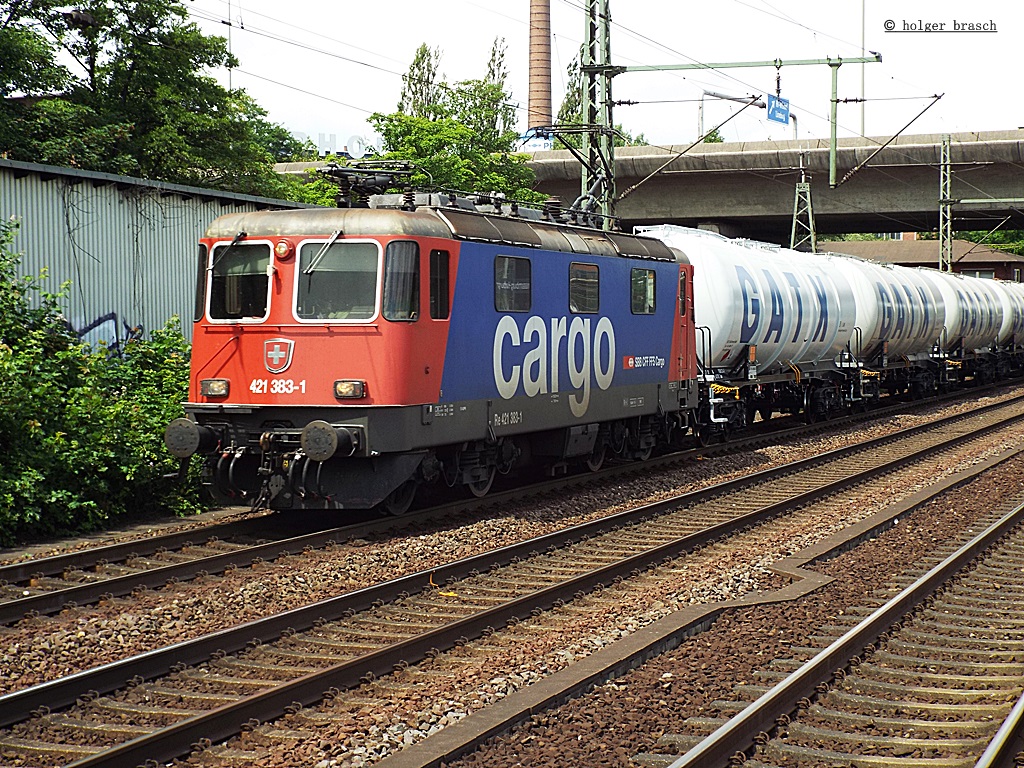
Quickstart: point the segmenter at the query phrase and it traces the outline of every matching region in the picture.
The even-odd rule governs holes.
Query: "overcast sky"
[[[613,63],[618,65],[738,62],[859,57],[863,49],[882,53],[883,63],[843,65],[838,71],[840,99],[857,99],[865,92],[864,123],[867,136],[885,136],[899,131],[939,94],[945,95],[906,131],[910,133],[1004,130],[1024,126],[1020,93],[1023,4],[1012,0],[887,0],[611,0]],[[420,42],[442,50],[441,70],[448,82],[483,77],[494,38],[506,39],[509,86],[525,127],[528,77],[529,0],[500,3],[471,0],[388,0],[378,3],[343,0],[193,0],[186,5],[205,32],[228,37],[241,66],[230,75],[233,86],[245,88],[269,113],[269,118],[318,143],[340,149],[351,136],[372,137],[368,114],[395,111],[405,73]],[[699,103],[705,90],[737,96],[776,93],[776,68],[622,74],[614,80],[613,98],[643,104],[615,107],[615,121],[654,144],[683,144],[696,139]],[[827,137],[831,74],[828,65],[782,67],[781,95],[790,100],[799,138]],[[556,113],[565,89],[565,70],[584,38],[583,0],[551,0],[554,109]],[[794,128],[767,121],[764,110],[749,108],[720,129],[727,142],[791,138]],[[860,135],[863,108],[857,102],[838,105],[839,136]],[[704,125],[709,129],[742,108],[732,102],[704,97]],[[956,31],[968,22],[992,31]],[[228,72],[218,74],[227,85]]]

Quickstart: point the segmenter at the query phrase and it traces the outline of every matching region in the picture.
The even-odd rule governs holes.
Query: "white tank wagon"
[[[848,343],[853,328],[842,313],[843,306],[852,306],[852,297],[840,295],[840,289],[828,274],[822,261],[806,259],[805,254],[777,249],[747,241],[732,241],[713,233],[669,226],[644,231],[683,253],[695,268],[694,289],[695,323],[698,327],[698,345],[703,344],[704,364],[715,369],[730,370],[748,363],[748,348],[756,347],[756,368],[763,374],[773,371],[789,371],[792,367],[815,363],[832,355]]]
[[[678,258],[694,265],[694,310],[702,378],[709,383],[708,406],[701,417],[715,424],[743,425],[759,411],[764,419],[774,411],[805,412],[810,419],[874,399],[883,391],[923,396],[956,381],[1005,375],[1019,366],[1024,336],[1024,286],[876,263],[840,254],[799,252],[764,243],[730,239],[705,231],[666,225],[642,229],[645,235],[659,238],[676,251]]]

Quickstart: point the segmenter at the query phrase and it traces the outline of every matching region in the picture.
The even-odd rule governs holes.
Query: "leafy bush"
[[[53,295],[41,289],[45,275],[21,278],[16,271],[21,258],[11,249],[17,223],[0,221],[0,452],[0,544],[8,545],[27,538],[95,529],[119,518],[160,512],[182,514],[200,510],[198,468],[190,465],[186,483],[164,477],[179,470],[178,462],[163,447],[162,432],[167,422],[183,413],[180,403],[187,397],[189,348],[176,317],[148,340],[129,340],[118,355],[83,345],[61,315],[59,302],[68,286]]]

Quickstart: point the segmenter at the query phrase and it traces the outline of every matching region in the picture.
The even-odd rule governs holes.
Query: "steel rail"
[[[758,734],[771,732],[775,728],[777,718],[796,710],[801,699],[811,699],[819,685],[832,679],[837,670],[844,669],[852,658],[877,641],[889,629],[1024,519],[1024,503],[1005,515],[871,614],[863,621],[819,653],[798,670],[767,692],[724,725],[668,766],[668,768],[727,768],[732,756],[751,749]]]
[[[1011,401],[987,406],[967,414],[960,414],[832,451],[655,502],[427,570],[419,571],[393,580],[196,638],[0,696],[0,728],[25,719],[26,714],[43,707],[54,709],[70,705],[85,692],[105,693],[123,687],[134,679],[150,679],[166,673],[176,664],[190,665],[206,661],[216,652],[232,653],[244,648],[249,642],[267,642],[280,637],[285,630],[302,631],[319,619],[332,620],[350,611],[364,611],[378,601],[391,602],[404,593],[412,594],[428,588],[432,579],[438,584],[461,579],[488,568],[500,567],[538,552],[558,548],[682,508],[694,505],[884,445],[898,439],[933,430],[1024,400],[1024,396]],[[874,474],[889,471],[913,461],[917,454],[938,450],[1006,425],[1000,421],[978,432],[967,433],[876,467]],[[831,482],[829,492],[839,491],[866,475],[856,475]],[[770,514],[770,506],[752,513],[745,524],[750,524]],[[722,526],[708,529],[707,542],[729,531]],[[699,546],[700,534],[692,534],[693,547]],[[1024,412],[1012,416],[1007,422],[1024,418]]]
[[[245,721],[280,716],[291,703],[307,704],[322,698],[325,688],[350,686],[366,675],[387,673],[396,665],[418,661],[436,647],[450,648],[460,638],[480,635],[495,624],[524,618],[534,611],[551,607],[555,602],[642,569],[782,511],[856,482],[856,476],[840,479],[715,526],[584,574],[569,582],[549,587],[428,633],[274,687],[251,698],[195,716],[167,730],[162,730],[72,763],[76,766],[133,766],[145,759],[170,759],[181,753],[183,746],[203,739],[220,740],[237,732]],[[121,686],[129,677],[151,677],[162,673],[171,663],[190,664],[209,660],[215,650],[237,649],[254,637],[272,639],[289,629],[309,628],[316,619],[338,618],[348,610],[358,610],[428,588],[433,576],[449,580],[472,574],[479,567],[495,567],[536,550],[580,538],[567,530],[429,571],[425,571],[318,604],[115,663],[0,698],[0,710],[4,725],[24,719],[25,713],[40,706],[55,708],[69,704],[84,691],[105,692]],[[938,451],[949,445],[975,437],[977,433],[965,433],[872,468],[868,474],[877,475],[913,460],[914,456]],[[675,508],[686,505],[676,498],[674,506],[663,502],[644,508],[649,516],[651,508]],[[822,456],[800,463],[813,467],[822,463]],[[594,526],[576,526],[576,535],[587,529],[594,536]],[[830,453],[845,455],[856,451],[841,449]],[[999,424],[988,425],[984,431],[999,428]],[[618,524],[600,526],[606,530]],[[774,469],[760,475],[775,474]]]
[[[500,625],[525,619],[534,612],[546,610],[581,593],[593,592],[618,579],[622,579],[682,553],[708,544],[721,537],[841,489],[865,477],[881,474],[945,447],[944,443],[939,446],[930,446],[874,468],[863,475],[839,479],[746,514],[729,521],[683,537],[477,613],[406,640],[401,641],[334,666],[278,685],[238,701],[203,713],[69,764],[68,768],[132,768],[147,760],[167,761],[181,755],[182,745],[221,741],[238,733],[243,723],[260,722],[281,716],[289,706],[304,707],[322,699],[329,688],[348,689],[364,681],[420,661],[433,652],[448,650],[461,640],[474,638]],[[958,442],[969,438],[961,435],[948,442]],[[809,686],[812,693],[817,680]],[[801,688],[801,697],[808,694]]]
[[[1016,765],[1015,758],[1021,749],[1022,731],[1024,727],[1024,694],[1017,701],[991,741],[976,763],[974,768],[1012,768]]]
[[[316,548],[357,536],[362,526],[339,527],[251,546],[242,549],[114,577],[101,581],[84,583],[51,592],[46,592],[0,603],[0,624],[9,624],[33,613],[40,614],[54,613],[64,608],[130,594],[137,589],[153,588],[177,581],[193,579],[200,575],[221,573],[231,568],[250,564],[255,561],[300,553],[309,548]]]
[[[205,540],[216,537],[257,534],[267,526],[266,518],[251,518],[246,520],[220,523],[205,527],[110,544],[78,551],[20,561],[0,566],[0,579],[10,583],[20,583],[38,575],[51,576],[70,570],[90,568],[104,562],[119,562],[134,556],[143,557],[155,554],[162,548],[175,549],[201,538]]]
[[[123,686],[133,679],[147,679],[166,673],[173,665],[201,663],[218,651],[229,653],[242,649],[251,641],[266,642],[278,637],[286,630],[300,630],[312,626],[316,620],[337,618],[349,611],[365,610],[378,600],[393,601],[401,594],[422,591],[435,577],[439,583],[464,578],[476,571],[509,564],[517,558],[529,557],[534,551],[557,548],[684,507],[690,506],[831,461],[838,460],[889,442],[900,436],[910,436],[970,418],[962,414],[930,424],[918,426],[860,444],[837,449],[823,454],[653,503],[458,561],[433,569],[421,571],[380,584],[232,628],[118,661],[0,697],[0,727],[23,719],[26,713],[42,707],[53,709],[71,704],[85,691],[108,692]],[[904,456],[875,469],[876,473],[888,471],[914,459]],[[977,435],[969,432],[923,451],[933,451]],[[857,480],[856,476],[840,479],[831,484],[831,493]],[[726,530],[711,529],[710,541]],[[999,428],[1001,423],[988,426],[985,431]],[[996,406],[978,409],[984,413]],[[1017,414],[1011,420],[1021,419],[1024,414]]]
[[[399,522],[414,523],[575,486],[580,486],[676,464],[698,457],[729,454],[799,436],[818,433],[840,426],[904,411],[908,404],[902,402],[869,412],[848,415],[814,424],[763,430],[720,445],[692,448],[648,460],[608,467],[598,472],[550,480],[476,499],[446,504],[397,517],[365,521],[306,534],[279,539],[268,544],[118,576],[0,602],[0,625],[10,624],[25,617],[52,614],[62,610],[129,594],[137,589],[157,588],[176,581],[187,581],[202,575],[248,565],[251,560],[271,559],[284,554],[294,554],[308,547],[317,548],[328,542],[356,538],[389,529]],[[268,523],[278,528],[285,522],[276,517],[264,516],[97,547],[91,549],[0,565],[0,580],[13,584],[27,581],[38,575],[49,576],[155,554],[161,549],[176,549],[200,539],[265,534]],[[935,397],[927,402],[956,399],[961,393]]]

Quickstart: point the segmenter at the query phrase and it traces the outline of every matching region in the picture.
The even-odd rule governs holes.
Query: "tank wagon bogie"
[[[217,497],[287,510],[311,508],[405,510],[420,487],[461,487],[483,496],[498,476],[533,466],[557,473],[574,464],[596,470],[608,459],[643,460],[659,447],[719,439],[780,412],[817,420],[866,406],[886,393],[922,396],[956,384],[1019,372],[1024,334],[1024,289],[1018,286],[878,265],[834,254],[808,254],[666,225],[629,235],[568,224],[559,213],[509,209],[503,201],[458,199],[435,195],[377,197],[366,207],[234,214],[215,220],[200,244],[188,415],[169,424],[164,441],[177,457],[204,456],[204,477]]]

